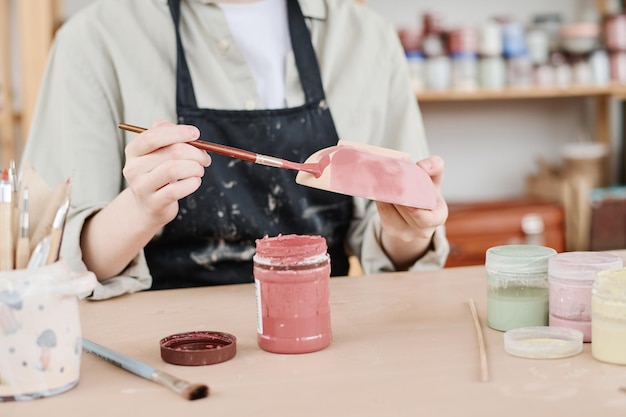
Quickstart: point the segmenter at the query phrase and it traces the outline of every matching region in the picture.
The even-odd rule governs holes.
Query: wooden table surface
[[[332,278],[331,283],[333,342],[326,350],[308,354],[286,355],[269,353],[258,348],[256,340],[256,309],[254,285],[239,285],[138,293],[100,302],[80,301],[83,335],[87,338],[192,382],[206,383],[211,389],[210,397],[194,401],[188,401],[159,385],[133,375],[87,353],[83,354],[80,382],[73,390],[55,396],[32,401],[0,403],[0,417],[55,416],[256,416],[544,416],[557,412],[565,416],[626,416],[626,392],[619,389],[626,386],[626,367],[602,363],[592,358],[590,344],[577,356],[562,359],[534,360],[510,356],[503,350],[503,333],[486,327],[486,280],[484,266],[474,266],[413,273],[395,273],[362,277]],[[237,338],[237,355],[229,361],[211,366],[187,367],[167,364],[160,358],[159,339],[171,334],[190,330],[212,330],[233,333]],[[469,304],[474,299],[485,337],[490,377],[487,382],[481,382],[478,344]]]

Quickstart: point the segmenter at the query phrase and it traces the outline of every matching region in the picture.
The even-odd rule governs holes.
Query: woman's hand
[[[196,127],[187,125],[176,125],[163,121],[154,123],[153,127],[137,135],[125,148],[126,160],[123,172],[133,196],[138,205],[157,226],[161,227],[175,218],[178,212],[178,200],[196,191],[200,185],[206,168],[211,162],[210,156],[204,151],[196,148],[185,143],[199,138],[200,133]]]
[[[376,202],[381,221],[381,242],[383,248],[398,270],[405,270],[423,256],[429,248],[434,231],[439,226],[444,224],[448,216],[448,207],[441,193],[441,185],[443,181],[444,167],[444,162],[439,156],[432,156],[417,163],[429,174],[435,186],[437,206],[431,210],[409,207],[380,202]]]

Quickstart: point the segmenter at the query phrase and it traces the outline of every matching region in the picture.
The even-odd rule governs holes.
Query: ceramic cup
[[[78,383],[82,348],[82,336],[79,316],[78,299],[87,295],[95,288],[96,279],[92,272],[77,273],[71,270],[63,260],[41,268],[5,271],[0,272],[0,401],[27,400],[55,395],[71,389]]]

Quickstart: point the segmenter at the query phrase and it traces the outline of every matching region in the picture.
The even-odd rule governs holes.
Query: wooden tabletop
[[[87,353],[83,354],[80,382],[73,390],[55,396],[31,401],[0,404],[0,417],[55,416],[272,416],[544,416],[553,411],[566,416],[626,416],[626,392],[619,389],[626,386],[626,367],[602,363],[592,358],[590,344],[585,344],[582,354],[565,359],[531,360],[511,356],[503,350],[503,334],[486,326],[486,280],[484,267],[476,266],[412,273],[398,273],[361,277],[332,278],[331,283],[333,342],[326,350],[308,354],[288,355],[268,353],[258,348],[256,340],[256,310],[254,286],[248,284],[178,290],[144,292],[100,302],[80,301],[83,335],[87,338],[192,382],[206,383],[211,389],[210,397],[194,401],[188,401],[159,385],[133,375]],[[160,359],[159,340],[170,334],[192,330],[212,330],[233,333],[238,339],[236,357],[224,363],[199,367],[186,367],[167,364]],[[485,337],[490,380],[481,383],[478,341],[469,304],[471,298],[475,303]]]

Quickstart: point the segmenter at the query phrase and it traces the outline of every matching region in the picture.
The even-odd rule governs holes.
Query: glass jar
[[[504,59],[500,56],[495,56],[491,57],[484,57],[480,59],[479,66],[479,82],[482,87],[486,89],[503,89],[506,85],[506,64]]]
[[[256,241],[256,253],[253,259],[253,270],[255,281],[257,304],[257,339],[259,347],[267,351],[277,353],[304,353],[317,351],[326,348],[330,343],[332,337],[329,298],[330,262],[325,239],[320,236],[280,235],[276,237],[265,237]]]
[[[605,36],[605,43],[608,49],[612,51],[626,51],[626,13],[619,13],[611,16],[608,16],[605,22],[604,32]]]
[[[406,56],[408,68],[413,90],[415,92],[419,92],[424,90],[425,86],[425,59],[423,53],[419,51],[407,51]]]
[[[583,342],[591,342],[591,293],[596,274],[603,270],[616,269],[624,266],[621,258],[613,254],[598,252],[564,252],[550,258],[548,266],[549,284],[549,326],[555,326],[572,328],[583,332]]]
[[[425,65],[425,74],[426,86],[428,90],[439,91],[444,91],[449,89],[451,85],[451,60],[449,56],[445,55],[438,56],[431,56],[426,58]]]
[[[530,87],[533,83],[533,67],[530,59],[527,54],[523,53],[515,56],[512,56],[506,60],[506,72],[507,84],[512,87]]]
[[[452,55],[452,88],[458,90],[475,90],[478,86],[478,58],[476,54],[470,53],[456,53]]]
[[[491,20],[486,22],[481,26],[479,31],[478,50],[479,54],[484,57],[501,57],[503,51],[502,38],[502,31],[500,23],[494,20]]]
[[[536,245],[503,245],[487,249],[485,264],[488,282],[487,308],[488,327],[502,331],[523,327],[548,325],[548,259],[557,253],[553,248]]]
[[[617,269],[598,272],[592,290],[592,355],[595,359],[605,362],[626,365],[626,268]]]
[[[512,57],[517,57],[522,55],[526,55],[526,50],[525,29],[523,24],[518,21],[507,21],[502,24],[502,36],[503,54],[508,60]]]

